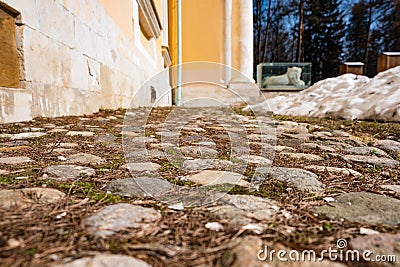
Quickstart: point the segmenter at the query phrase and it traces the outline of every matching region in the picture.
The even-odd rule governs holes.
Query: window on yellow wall
[[[148,39],[154,38],[157,39],[161,34],[162,27],[160,19],[154,4],[153,0],[137,0],[137,1],[139,8],[139,22],[140,28],[144,36]]]

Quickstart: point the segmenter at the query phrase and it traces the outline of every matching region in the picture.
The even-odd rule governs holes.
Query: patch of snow
[[[281,95],[277,96],[255,105],[246,107],[245,110],[266,111],[271,111],[276,114],[285,115],[319,117],[335,117],[335,118],[389,121],[400,121],[400,66],[380,73],[371,79],[365,76],[352,74],[346,74],[333,78],[329,78],[318,82],[309,88],[301,92],[288,95]]]

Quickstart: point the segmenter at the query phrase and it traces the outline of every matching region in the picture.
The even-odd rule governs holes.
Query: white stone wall
[[[0,122],[6,122],[28,120],[34,117],[41,116],[53,117],[57,116],[87,114],[95,112],[102,108],[112,109],[123,107],[127,107],[132,103],[139,106],[151,105],[151,85],[157,92],[157,97],[164,96],[161,101],[157,101],[159,105],[171,105],[171,99],[168,75],[162,75],[163,79],[157,79],[156,84],[146,83],[146,87],[140,88],[150,78],[163,69],[162,57],[155,51],[149,52],[140,45],[140,38],[134,38],[135,42],[124,33],[97,0],[0,0],[21,13],[23,25],[17,27],[19,52],[23,54],[22,75],[22,89],[0,88]],[[132,14],[138,14],[137,9]]]

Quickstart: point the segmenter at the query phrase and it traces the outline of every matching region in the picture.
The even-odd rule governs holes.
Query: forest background
[[[400,52],[400,0],[253,0],[254,26],[254,73],[256,73],[256,66],[262,62],[312,62],[312,81],[314,82],[331,77],[339,76],[339,64],[348,61],[359,61],[365,63],[365,75],[372,77],[377,73],[377,57],[383,52]]]

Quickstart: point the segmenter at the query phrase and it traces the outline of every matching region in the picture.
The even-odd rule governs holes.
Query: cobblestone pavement
[[[378,137],[372,130],[398,129],[398,125],[358,122],[364,127],[364,131],[353,131],[353,122],[320,120],[301,121],[294,119],[272,118],[270,114],[243,114],[237,110],[213,108],[140,108],[130,110],[104,111],[88,116],[53,118],[40,118],[27,122],[0,125],[0,266],[286,266],[288,258],[292,266],[400,266],[400,188],[399,181],[400,137],[389,132]],[[314,250],[319,262],[300,260],[305,251]],[[287,252],[279,257],[270,250]],[[330,254],[321,252],[331,249],[336,251]],[[372,252],[363,258],[366,249]],[[354,255],[360,255],[358,264]]]

